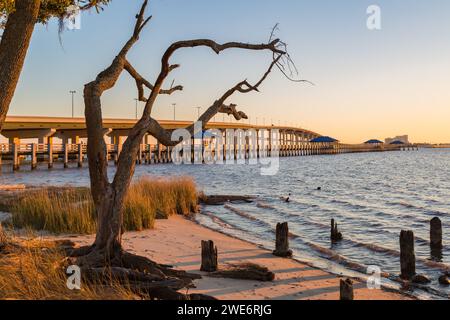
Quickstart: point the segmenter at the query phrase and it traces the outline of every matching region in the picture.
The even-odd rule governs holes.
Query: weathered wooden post
[[[289,249],[289,233],[288,224],[289,223],[286,222],[282,223],[277,223],[276,230],[276,247],[274,251],[273,252],[274,255],[281,257],[291,257],[292,255],[292,250]]]
[[[442,225],[441,221],[438,217],[434,217],[430,222],[430,245],[432,249],[442,249]]]
[[[217,271],[218,265],[218,258],[217,247],[214,246],[214,242],[210,240],[206,241],[201,240],[201,258],[202,258],[200,271],[211,272]]]
[[[408,231],[402,230],[400,234],[400,255],[401,273],[400,277],[405,280],[409,280],[416,274],[415,269],[415,264],[414,241],[414,235],[412,231]]]
[[[353,283],[351,279],[347,278],[348,279],[341,279],[340,282],[340,300],[354,300]]]
[[[337,224],[334,219],[331,219],[331,227],[330,236],[332,241],[334,242],[339,241],[343,239],[342,233],[340,232],[339,232]]]
[[[36,143],[32,143],[31,146],[31,170],[32,170],[36,169],[37,165],[37,147]]]

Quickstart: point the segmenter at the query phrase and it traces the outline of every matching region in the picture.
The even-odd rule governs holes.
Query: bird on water
[[[282,199],[283,201],[288,203],[289,201],[290,203],[290,199],[291,193],[289,193],[287,197],[280,197],[281,201]]]

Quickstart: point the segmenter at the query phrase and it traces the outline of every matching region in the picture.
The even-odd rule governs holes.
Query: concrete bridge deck
[[[243,155],[237,153],[241,150],[245,159],[275,156],[299,156],[361,152],[371,152],[392,151],[416,149],[415,145],[373,145],[361,144],[355,145],[336,143],[311,143],[310,140],[320,136],[318,133],[301,128],[282,126],[260,126],[242,123],[232,123],[212,122],[207,124],[207,129],[219,129],[222,133],[220,145],[214,141],[214,149],[212,141],[205,140],[201,145],[192,147],[192,158],[206,148],[211,148],[212,153],[218,157],[237,159]],[[81,139],[87,138],[85,118],[46,117],[31,117],[9,116],[6,121],[2,135],[9,139],[8,143],[0,144],[0,173],[2,164],[8,164],[12,166],[13,171],[19,170],[20,166],[28,162],[34,170],[39,162],[46,162],[51,169],[55,162],[62,162],[65,168],[69,166],[69,162],[75,162],[80,168],[86,160],[87,145]],[[123,143],[136,120],[132,119],[105,119],[103,125],[105,132],[105,140],[107,144],[108,160],[117,162]],[[172,148],[164,146],[148,134],[143,140],[137,158],[139,164],[165,163],[172,161]],[[240,129],[247,133],[251,129],[255,130],[257,138],[253,140],[248,138],[239,144],[236,138],[231,140],[226,137],[226,129]],[[189,121],[178,121],[160,120],[162,127],[171,130],[185,127],[193,123]],[[277,133],[275,138],[270,134],[264,134],[261,132],[270,132],[274,129]],[[25,144],[24,139],[32,139],[38,141]],[[54,138],[61,139],[60,143],[55,143]]]

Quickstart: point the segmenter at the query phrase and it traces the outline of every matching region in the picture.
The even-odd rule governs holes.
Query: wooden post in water
[[[338,230],[337,224],[334,219],[331,219],[331,228],[330,237],[333,242],[339,241],[343,239],[342,233]]]
[[[432,249],[442,249],[442,225],[441,221],[438,217],[434,217],[430,222],[430,245]]]
[[[37,147],[36,143],[32,143],[34,144],[31,144],[31,170],[32,170],[36,169],[37,165]]]
[[[289,249],[289,233],[288,224],[289,223],[286,222],[282,223],[277,223],[276,230],[276,247],[274,251],[273,252],[274,255],[281,257],[291,257],[292,255],[292,250]]]
[[[416,274],[415,267],[414,239],[414,235],[412,231],[408,231],[402,230],[400,234],[400,255],[401,273],[400,277],[405,280],[409,280]]]
[[[351,279],[347,278],[348,279],[341,279],[340,282],[340,300],[354,300],[353,283]]]
[[[201,258],[202,258],[200,271],[211,272],[217,271],[218,265],[218,258],[217,247],[214,246],[214,242],[210,240],[206,241],[201,240]]]

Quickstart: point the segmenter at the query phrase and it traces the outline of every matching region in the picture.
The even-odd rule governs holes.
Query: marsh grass
[[[19,198],[10,208],[13,226],[19,228],[30,228],[36,230],[43,230],[55,233],[65,233],[90,234],[96,232],[96,222],[95,211],[89,189],[85,188],[48,188],[35,191]],[[139,231],[145,229],[153,228],[155,219],[163,219],[175,214],[188,215],[196,211],[197,205],[197,191],[194,181],[188,177],[165,178],[143,177],[131,185],[124,203],[124,228],[128,231]]]
[[[35,238],[24,240],[13,240],[4,251],[0,251],[0,299],[39,300],[67,300],[71,299],[84,300],[98,300],[137,299],[136,295],[132,293],[126,285],[122,285],[117,281],[112,281],[108,285],[100,286],[81,282],[81,290],[71,290],[66,287],[67,277],[65,272],[68,265],[65,261],[65,256],[63,251],[59,248],[55,242],[39,240]]]

